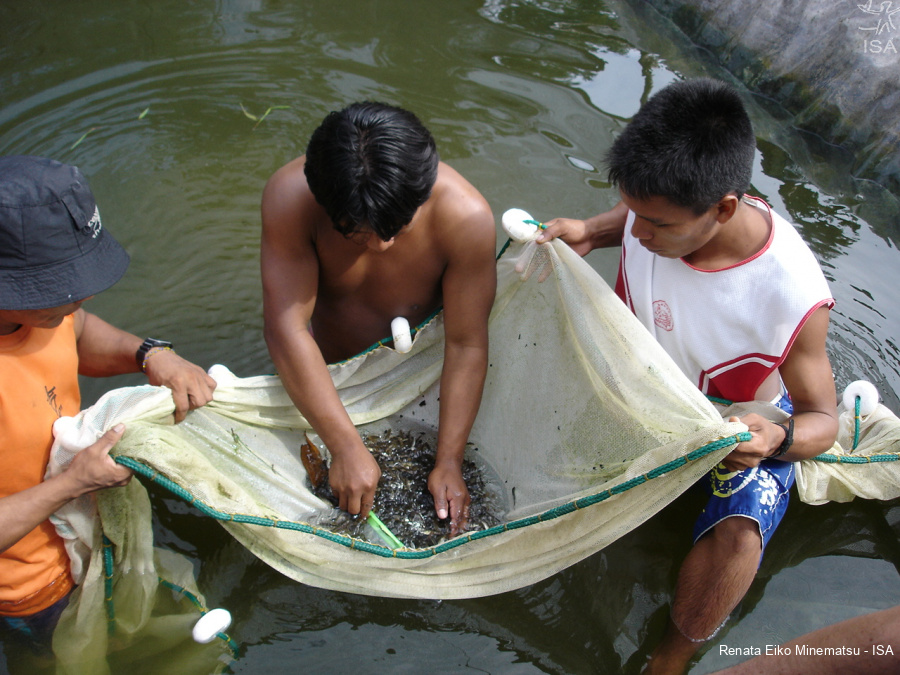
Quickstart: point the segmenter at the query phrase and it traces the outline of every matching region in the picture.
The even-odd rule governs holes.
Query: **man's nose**
[[[652,236],[652,229],[649,223],[637,217],[632,224],[631,231],[632,236],[640,240],[649,240]]]

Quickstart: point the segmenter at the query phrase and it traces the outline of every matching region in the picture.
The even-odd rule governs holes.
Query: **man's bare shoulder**
[[[261,204],[263,237],[289,233],[295,235],[304,231],[313,232],[325,216],[324,211],[317,203],[309,188],[304,171],[305,156],[301,156],[279,168],[269,179],[264,189]]]
[[[432,192],[432,219],[438,232],[450,234],[456,239],[463,235],[469,237],[495,237],[494,217],[487,201],[475,187],[457,171],[442,161],[439,166],[438,176]]]
[[[289,194],[294,193],[298,190],[308,190],[304,169],[305,163],[305,154],[287,163],[274,172],[268,180],[263,193],[263,200],[282,198]]]

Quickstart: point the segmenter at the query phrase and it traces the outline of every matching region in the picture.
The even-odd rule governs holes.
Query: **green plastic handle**
[[[370,511],[367,520],[368,524],[371,525],[378,535],[387,543],[390,548],[395,549],[404,548],[404,545],[387,527],[377,516],[374,511]]]

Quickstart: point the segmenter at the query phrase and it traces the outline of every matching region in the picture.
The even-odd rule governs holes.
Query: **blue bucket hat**
[[[0,156],[0,309],[11,310],[45,309],[65,305],[99,293],[113,285],[124,275],[130,260],[124,249],[102,226],[97,205],[85,178],[77,168],[46,158],[23,156]]]

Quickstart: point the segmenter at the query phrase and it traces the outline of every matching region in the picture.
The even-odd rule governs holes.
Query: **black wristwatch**
[[[160,348],[173,349],[174,345],[170,342],[151,338],[146,338],[137,350],[135,356],[136,361],[142,372],[146,356],[151,349],[158,347]]]
[[[775,424],[783,429],[784,429],[786,435],[783,441],[773,454],[768,457],[773,458],[777,458],[781,457],[788,452],[793,442],[794,421],[793,418],[789,418],[787,425],[776,423]]]

